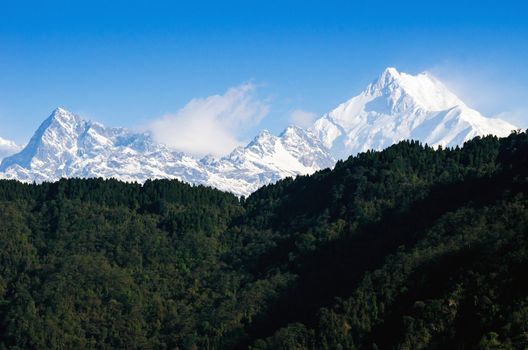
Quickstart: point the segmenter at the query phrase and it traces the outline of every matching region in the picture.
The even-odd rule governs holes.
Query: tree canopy
[[[193,186],[174,180],[155,180],[140,184],[98,179],[65,179],[54,183],[32,184],[0,180],[0,349],[322,349],[526,349],[528,342],[528,134],[517,131],[506,138],[487,137],[473,139],[460,148],[434,149],[414,141],[403,141],[380,152],[366,152],[337,163],[336,168],[266,186],[245,199],[202,186]]]

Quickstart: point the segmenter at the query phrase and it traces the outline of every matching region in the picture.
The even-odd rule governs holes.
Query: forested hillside
[[[139,185],[110,180],[66,180],[38,185],[0,180],[0,348],[11,349],[469,349],[524,349],[528,347],[528,134],[517,132],[502,140],[494,137],[478,138],[466,143],[463,148],[435,150],[415,142],[402,142],[381,152],[367,152],[338,163],[334,169],[286,180],[262,188],[246,199],[204,187],[195,187],[176,181],[158,180]]]

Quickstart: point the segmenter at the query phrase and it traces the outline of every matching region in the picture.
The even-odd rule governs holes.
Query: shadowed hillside
[[[381,152],[367,152],[337,163],[335,169],[286,180],[264,187],[246,199],[204,187],[165,180],[148,181],[143,185],[98,179],[84,180],[74,179],[36,185],[0,180],[0,348],[39,349],[77,348],[242,349],[493,349],[526,348],[528,344],[528,196],[528,134],[515,133],[506,138],[489,137],[472,139],[461,148],[436,150],[413,141],[401,142]]]

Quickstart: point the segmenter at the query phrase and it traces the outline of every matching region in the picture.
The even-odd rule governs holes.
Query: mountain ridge
[[[310,174],[326,168],[332,168],[337,160],[368,150],[381,150],[404,139],[414,139],[435,147],[448,147],[460,145],[476,136],[494,135],[505,136],[517,128],[504,120],[487,118],[469,107],[436,78],[428,73],[422,73],[415,76],[399,72],[390,66],[363,91],[325,114],[306,129],[290,124],[278,137],[263,129],[248,145],[238,147],[220,159],[207,156],[199,159],[156,142],[148,132],[135,133],[123,128],[108,128],[99,123],[87,120],[60,107],[44,120],[26,146],[19,152],[3,159],[0,165],[0,178],[16,179],[31,182],[54,181],[64,177],[94,177],[113,178],[130,182],[161,178],[174,178],[197,185],[204,185],[246,196],[263,186],[284,178]]]
[[[407,139],[415,139],[435,147],[440,146],[447,147],[460,145],[476,136],[484,136],[490,134],[505,136],[517,128],[506,121],[484,117],[477,111],[470,108],[437,79],[428,73],[422,73],[415,76],[399,72],[394,68],[388,68],[361,93],[338,106],[317,120],[312,127],[313,131],[331,151],[334,157],[341,158],[371,149],[380,150],[399,141]]]
[[[207,157],[197,159],[154,141],[149,133],[134,133],[124,128],[108,128],[99,123],[86,120],[62,108],[57,108],[39,127],[25,148],[18,153],[2,160],[0,170],[3,178],[33,182],[54,181],[64,177],[95,177],[114,178],[129,182],[143,182],[148,179],[165,178],[174,178],[197,185],[208,185],[240,195],[247,195],[262,186],[288,176],[310,173],[333,165],[334,160],[314,136],[307,131],[294,127],[287,128],[281,136],[275,136],[266,131],[261,132],[255,139],[246,146],[237,148],[228,155],[217,160]]]

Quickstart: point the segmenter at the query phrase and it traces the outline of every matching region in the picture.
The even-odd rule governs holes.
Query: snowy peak
[[[307,131],[304,129],[300,127],[294,125],[290,125],[278,136],[284,139],[288,139],[303,138],[310,137]]]
[[[225,157],[213,162],[209,157],[201,162],[208,168],[210,175],[210,184],[216,187],[222,188],[235,193],[246,195],[256,190],[262,186],[286,177],[292,177],[302,174],[310,174],[314,172],[334,165],[335,161],[329,152],[313,133],[291,125],[278,136],[273,135],[266,130],[261,131],[246,147],[239,147]]]
[[[315,136],[299,128],[291,127],[287,129],[279,136],[272,135],[269,131],[263,130],[246,147],[239,147],[226,157],[217,160],[209,156],[199,160],[155,142],[148,133],[133,133],[123,128],[108,128],[98,123],[85,120],[79,116],[62,108],[57,108],[39,127],[26,147],[18,153],[4,159],[0,166],[0,177],[16,179],[24,181],[54,181],[64,177],[92,177],[115,178],[125,181],[143,182],[148,179],[163,178],[175,178],[194,184],[208,185],[240,195],[247,195],[260,187],[288,176],[311,173],[334,164],[333,159]]]
[[[322,169],[332,167],[335,163],[335,159],[330,155],[329,151],[317,137],[315,134],[308,130],[292,125],[285,129],[280,136],[281,141],[285,149],[296,158],[306,167],[317,169]]]
[[[390,66],[362,92],[324,115],[308,130],[290,125],[278,137],[263,129],[246,147],[238,147],[225,157],[218,159],[209,156],[199,160],[155,142],[148,133],[134,133],[122,128],[108,128],[98,123],[86,120],[62,108],[57,108],[40,126],[24,149],[3,159],[0,165],[0,177],[29,181],[54,181],[64,177],[99,177],[141,182],[157,178],[176,178],[190,183],[211,186],[240,195],[248,195],[260,187],[284,178],[311,173],[334,165],[335,161],[370,149],[379,150],[405,139],[414,139],[433,146],[456,146],[476,136],[492,134],[505,137],[516,127],[502,120],[487,118],[467,106],[441,82],[428,73],[422,73],[415,76],[398,71]],[[19,150],[15,144],[0,138],[0,155],[4,146],[13,153]]]
[[[303,167],[312,168],[317,170],[333,166],[335,161],[324,146],[313,133],[296,126],[292,125],[284,130],[279,136],[274,136],[266,130],[261,131],[257,137],[244,149],[245,153],[251,152],[257,154],[262,157],[266,156],[275,157],[285,157],[286,154],[294,159],[296,164],[298,161]],[[306,171],[299,167],[299,172]],[[285,163],[285,168],[290,167]]]
[[[388,68],[361,93],[328,113],[314,123],[313,131],[325,146],[330,149],[335,158],[344,158],[371,149],[379,150],[405,139],[416,139],[433,146],[451,146],[460,145],[473,137],[491,134],[502,136],[508,135],[516,127],[502,120],[487,118],[467,106],[441,82],[430,74],[425,72],[415,76],[399,72],[394,68]]]
[[[88,123],[80,117],[61,108],[57,108],[53,112],[41,125],[36,135],[40,137],[41,142],[54,146],[68,146],[73,147],[73,145],[67,145],[73,142],[78,136],[86,130]]]
[[[397,86],[399,80],[401,76],[399,72],[393,67],[387,67],[381,74],[370,86],[371,90],[375,90],[379,91],[390,86]]]
[[[300,161],[306,166],[313,166],[321,169],[332,166],[335,162],[319,139],[312,132],[293,125],[287,127],[278,137],[272,134],[267,130],[262,130],[246,147],[238,147],[232,152],[221,160],[229,159],[233,161],[238,160],[242,157],[247,157],[250,153],[254,158],[259,157],[273,156],[281,152],[286,153],[295,157],[296,161]],[[318,154],[321,156],[309,164],[302,161],[302,158],[310,154]],[[210,164],[215,162],[209,157],[205,157],[202,162]]]
[[[82,118],[68,111],[61,107],[57,107],[48,118],[50,122],[55,122],[60,124],[65,127],[66,127],[86,122],[82,119]]]
[[[149,178],[174,177],[187,180],[186,176],[191,176],[195,179],[202,179],[206,177],[198,162],[177,152],[173,152],[162,145],[154,144],[149,135],[133,133],[123,128],[107,128],[98,123],[88,121],[62,108],[57,108],[39,127],[26,147],[19,153],[4,159],[0,166],[3,177],[29,181],[53,181],[63,177],[113,177],[127,181],[144,181]],[[185,163],[187,167],[180,167],[181,163]]]
[[[86,131],[88,123],[80,117],[61,108],[57,108],[52,113],[41,125],[35,134],[40,140],[43,143],[54,146],[65,146],[74,147],[71,144],[79,135]]]
[[[401,111],[405,108],[421,108],[426,110],[435,111],[444,110],[458,105],[466,106],[458,97],[448,90],[444,84],[427,72],[421,73],[415,76],[408,74],[399,72],[394,68],[391,67],[384,70],[377,80],[367,87],[365,95],[375,97],[385,97],[394,111]]]
[[[45,159],[48,161],[61,162],[72,156],[76,152],[79,135],[85,131],[87,124],[83,119],[61,108],[57,108],[52,113],[40,126],[35,133],[26,147],[20,153],[4,159],[0,166],[0,171],[4,171],[10,166],[14,164],[27,168],[31,168],[34,162],[39,162]]]
[[[250,142],[246,148],[251,148],[263,154],[272,150],[275,146],[279,139],[278,137],[271,134],[268,130],[264,129],[264,130],[260,131],[258,135]]]

